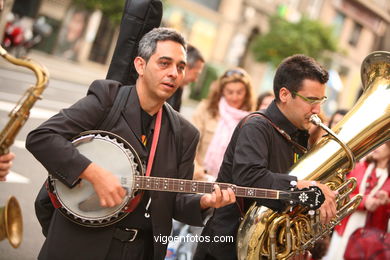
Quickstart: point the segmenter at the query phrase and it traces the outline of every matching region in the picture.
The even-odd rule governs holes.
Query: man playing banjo
[[[196,129],[177,113],[177,121],[171,119],[164,102],[173,94],[182,81],[186,64],[186,43],[182,36],[174,30],[165,28],[157,28],[144,35],[139,44],[138,55],[133,62],[139,76],[134,87],[131,87],[124,107],[114,126],[107,130],[121,137],[130,144],[144,166],[140,168],[150,168],[150,176],[192,180],[193,162],[199,135]],[[216,185],[214,193],[199,195],[154,191],[144,192],[137,207],[125,217],[114,223],[93,228],[74,223],[57,209],[52,217],[48,234],[39,255],[38,259],[164,259],[167,245],[153,238],[157,236],[170,236],[172,218],[193,225],[202,226],[206,209],[221,207],[236,201],[232,189],[222,190]],[[72,138],[87,130],[97,129],[112,107],[118,92],[123,86],[118,82],[111,80],[96,80],[91,85],[86,96],[70,107],[61,111],[29,134],[25,146],[42,164],[48,171],[51,176],[72,190],[79,185],[81,180],[91,183],[102,207],[113,207],[121,204],[129,192],[123,188],[119,178],[109,171],[99,165],[99,161],[92,161],[82,154],[72,143]],[[180,151],[178,151],[174,128],[180,128],[181,142]],[[159,113],[161,117],[160,126],[156,123]],[[153,142],[158,139],[158,145],[154,149]],[[117,160],[111,160],[110,164],[118,164]],[[159,137],[153,134],[159,129]],[[156,154],[149,156],[152,149]]]

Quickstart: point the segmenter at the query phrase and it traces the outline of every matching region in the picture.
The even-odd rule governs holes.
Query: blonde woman
[[[240,68],[234,68],[226,71],[211,87],[210,94],[206,100],[201,101],[193,115],[192,122],[197,127],[200,132],[200,138],[195,161],[195,166],[194,179],[212,181],[216,179],[223,157],[225,151],[235,128],[239,121],[254,109],[254,100],[253,89],[250,77],[246,71]]]

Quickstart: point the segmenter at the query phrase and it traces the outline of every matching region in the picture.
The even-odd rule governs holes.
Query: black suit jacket
[[[100,80],[93,82],[89,89],[87,96],[80,100],[70,107],[62,110],[29,134],[26,143],[27,148],[42,164],[48,171],[65,184],[70,187],[75,185],[81,173],[91,162],[76,150],[69,140],[83,131],[94,129],[101,123],[112,105],[121,83],[110,80]],[[115,225],[121,225],[131,214],[116,224],[106,227],[93,228],[85,227],[75,224],[63,216],[56,210],[51,221],[48,235],[39,255],[39,259],[104,259],[108,251]],[[182,138],[182,149],[181,162],[177,162],[175,139],[166,111],[164,111],[159,141],[151,174],[153,176],[187,179],[192,179],[193,173],[193,162],[199,137],[198,131],[187,121],[179,115]],[[169,235],[171,230],[171,218],[193,225],[201,226],[203,222],[199,201],[200,195],[168,193],[170,192],[150,192],[152,201],[150,206],[152,221],[153,235]],[[141,131],[140,105],[136,89],[132,88],[126,105],[117,123],[110,131],[126,139],[135,149],[142,160],[147,161],[148,151],[140,141]],[[166,245],[156,242],[153,244],[155,259],[163,259],[166,252]]]

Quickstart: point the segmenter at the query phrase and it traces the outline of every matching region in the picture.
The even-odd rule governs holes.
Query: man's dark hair
[[[193,68],[198,61],[200,61],[204,63],[205,61],[202,55],[199,50],[195,47],[189,44],[188,43],[187,50],[187,65],[189,68]]]
[[[155,28],[143,36],[139,43],[138,52],[138,56],[142,57],[147,63],[151,56],[156,52],[157,42],[162,41],[173,41],[178,43],[182,45],[187,52],[186,42],[184,38],[180,33],[173,29],[169,28],[159,27],[161,28]]]
[[[329,77],[328,73],[317,61],[310,57],[301,54],[297,54],[284,59],[277,69],[274,79],[274,93],[276,102],[280,102],[279,93],[281,88],[285,87],[292,93],[293,97],[295,96],[294,91],[296,92],[300,90],[302,86],[302,82],[306,79],[314,80],[324,84],[328,81]]]

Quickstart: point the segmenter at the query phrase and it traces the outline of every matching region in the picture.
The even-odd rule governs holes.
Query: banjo
[[[48,179],[49,191],[53,193],[55,197],[55,204],[59,205],[58,209],[65,217],[78,224],[91,227],[108,226],[122,219],[129,214],[128,210],[129,204],[142,190],[160,191],[190,193],[212,193],[214,189],[214,184],[217,184],[223,189],[231,188],[237,197],[272,199],[285,201],[290,205],[295,205],[299,204],[308,207],[313,210],[318,209],[324,201],[324,196],[321,190],[315,186],[299,190],[293,187],[290,191],[286,191],[246,187],[242,187],[227,183],[219,183],[148,176],[143,175],[144,170],[140,159],[133,147],[125,140],[119,136],[109,132],[103,131],[88,131],[82,133],[72,141],[73,144],[81,154],[114,174],[120,182],[123,188],[127,190],[127,194],[121,204],[113,207],[101,207],[98,197],[91,183],[81,178],[78,183],[74,188],[69,188],[51,174]]]

